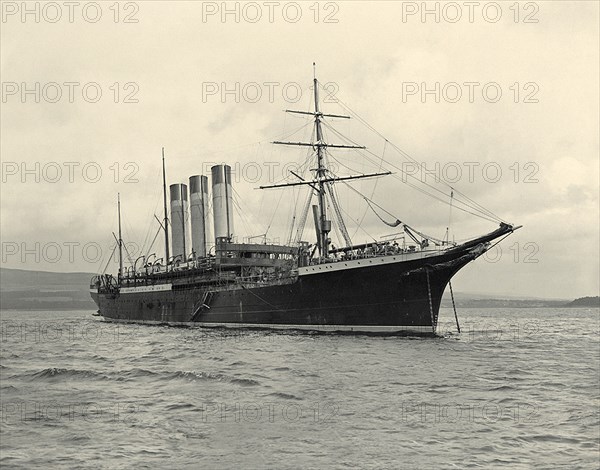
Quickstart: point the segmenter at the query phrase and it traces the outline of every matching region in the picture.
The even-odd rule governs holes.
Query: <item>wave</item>
[[[247,386],[261,385],[258,381],[251,379],[228,376],[224,374],[208,372],[184,371],[154,371],[146,369],[137,368],[115,372],[98,372],[89,370],[85,370],[61,368],[47,368],[40,371],[17,375],[12,376],[11,379],[22,379],[34,381],[39,380],[61,380],[76,379],[99,380],[131,381],[146,378],[153,378],[157,380],[177,380],[200,381],[218,381],[232,383]]]
[[[110,373],[108,378],[120,381],[127,381],[134,380],[139,378],[156,377],[160,375],[160,372],[157,372],[146,369],[136,368],[131,369],[119,371],[119,372]]]
[[[281,392],[275,392],[267,395],[268,396],[269,396],[286,399],[289,400],[297,400],[299,401],[303,399],[294,395]]]
[[[47,368],[40,371],[28,374],[14,376],[11,378],[29,378],[30,380],[49,379],[78,378],[95,379],[102,379],[107,378],[107,376],[94,371],[62,368]]]
[[[580,439],[568,437],[558,435],[544,434],[540,434],[538,435],[533,435],[526,438],[525,437],[525,441],[544,442],[551,442],[565,444],[571,444],[575,445],[580,443]]]
[[[245,386],[252,386],[259,385],[261,384],[257,381],[252,379],[238,378],[234,378],[230,380],[233,384],[234,383]]]
[[[168,405],[165,408],[168,410],[195,410],[199,409],[195,405],[188,403],[176,403]]]
[[[207,372],[185,371],[174,371],[176,372],[167,373],[167,378],[172,379],[182,379],[196,381],[196,380],[207,381],[219,381],[239,384],[242,385],[259,385],[259,382],[252,379],[232,377],[223,374]]]

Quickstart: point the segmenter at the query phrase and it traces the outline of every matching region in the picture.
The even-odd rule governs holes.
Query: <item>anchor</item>
[[[209,291],[205,291],[201,300],[196,303],[197,307],[195,308],[193,313],[189,321],[193,322],[197,321],[197,317],[203,312],[210,309],[210,303],[215,292]]]

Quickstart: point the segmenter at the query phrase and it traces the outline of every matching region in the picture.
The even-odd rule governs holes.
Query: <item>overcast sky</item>
[[[222,2],[145,2],[82,3],[71,10],[63,3],[25,3],[31,11],[23,15],[21,2],[2,2],[1,61],[2,82],[1,143],[2,166],[1,207],[2,266],[11,268],[95,272],[103,269],[116,228],[116,193],[122,193],[125,241],[148,247],[157,232],[162,203],[160,167],[161,147],[166,147],[168,182],[186,182],[190,175],[206,172],[211,163],[226,162],[234,168],[236,197],[241,208],[234,223],[238,237],[264,234],[281,242],[287,239],[297,191],[259,191],[257,185],[291,178],[284,164],[303,161],[307,152],[272,146],[268,142],[294,132],[292,140],[311,139],[307,119],[283,113],[283,109],[311,109],[312,62],[317,62],[317,76],[332,94],[322,93],[324,112],[345,113],[337,97],[380,133],[374,133],[357,120],[331,122],[344,135],[366,146],[378,157],[347,151],[335,152],[336,174],[379,171],[379,157],[434,185],[434,177],[451,179],[453,186],[506,221],[524,226],[487,257],[465,267],[453,282],[456,291],[561,298],[599,294],[599,19],[597,2],[486,2],[478,4],[428,2],[425,16],[420,2],[325,2],[227,3],[230,12],[224,15]],[[460,240],[496,229],[497,225],[460,212],[405,185],[396,169],[396,177],[352,183],[401,220],[441,238],[449,224],[451,237]],[[342,185],[338,190],[350,233],[356,243],[394,233]],[[434,173],[421,176],[394,150],[392,142]],[[313,229],[309,219],[303,238],[312,240]],[[329,130],[326,137],[337,144],[343,140]],[[152,250],[162,256],[160,235]]]

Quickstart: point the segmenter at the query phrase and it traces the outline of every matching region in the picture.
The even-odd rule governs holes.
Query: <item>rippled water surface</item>
[[[600,455],[600,378],[599,313],[597,309],[466,309],[459,311],[463,333],[457,334],[451,310],[441,310],[440,338],[413,338],[288,334],[252,331],[245,332],[108,324],[86,312],[1,312],[1,466],[8,468],[274,468],[598,468]]]

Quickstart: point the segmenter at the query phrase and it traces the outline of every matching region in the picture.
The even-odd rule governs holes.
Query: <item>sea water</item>
[[[441,309],[438,338],[347,336],[256,331],[238,331],[106,323],[88,311],[52,312],[1,311],[0,426],[0,464],[5,468],[198,468],[202,469],[389,468],[598,468],[600,459],[600,342],[598,309],[461,309],[458,314],[462,332],[458,334],[452,309]]]

